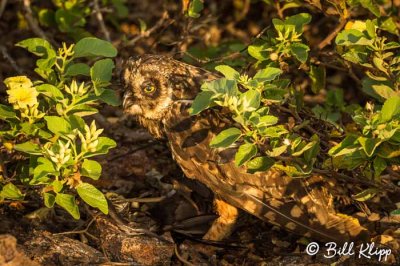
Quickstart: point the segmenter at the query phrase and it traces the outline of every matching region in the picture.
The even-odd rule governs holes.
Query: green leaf
[[[373,163],[374,173],[374,175],[376,178],[380,176],[382,172],[386,169],[387,165],[386,160],[378,156],[374,159]]]
[[[284,33],[285,31],[285,25],[284,21],[283,21],[279,19],[276,18],[272,19],[272,21],[273,24],[275,29],[279,32]],[[294,29],[294,25],[292,25],[293,30]]]
[[[381,117],[380,121],[383,123],[388,121],[392,119],[393,117],[397,116],[400,112],[400,96],[394,96],[396,97],[392,97],[386,100],[382,108],[381,113]]]
[[[318,135],[314,134],[311,138],[311,143],[313,143],[313,146],[309,149],[304,152],[304,157],[305,161],[309,163],[310,162],[316,157],[320,150],[320,141]]]
[[[311,21],[312,17],[310,14],[306,13],[300,13],[286,18],[285,20],[285,24],[288,25],[295,25],[295,29],[297,33],[302,33],[303,31],[303,26],[307,24]]]
[[[278,118],[272,115],[265,115],[260,117],[258,125],[255,126],[259,127],[264,126],[269,126],[274,125],[278,123]]]
[[[382,143],[378,149],[378,155],[383,158],[389,158],[387,159],[394,158],[400,156],[400,147],[399,145],[395,145],[394,145],[386,142]]]
[[[308,171],[304,171],[300,166],[296,164],[292,165],[288,164],[287,165],[283,165],[279,163],[275,163],[274,167],[283,171],[289,176],[292,177],[302,177],[310,174],[312,168],[311,167]]]
[[[90,115],[97,113],[98,113],[98,110],[95,108],[88,105],[81,104],[74,107],[68,111],[68,115],[74,115],[82,117]]]
[[[61,117],[55,116],[45,116],[44,119],[46,120],[48,129],[55,134],[60,135],[67,134],[71,132],[71,126],[67,120]]]
[[[46,9],[41,9],[38,14],[39,22],[42,26],[49,27],[51,27],[56,26],[55,15],[54,11],[49,9],[48,9],[44,8]]]
[[[395,210],[391,212],[390,211],[390,215],[400,215],[400,209],[396,209],[398,210]]]
[[[92,37],[88,37],[82,39],[75,44],[74,49],[74,58],[85,57],[97,56],[110,57],[114,57],[117,55],[117,51],[113,45],[109,42],[96,38]]]
[[[16,114],[13,109],[12,107],[0,104],[0,119],[5,120],[9,118],[16,118]]]
[[[91,178],[95,180],[98,180],[101,175],[102,169],[101,165],[96,161],[87,159],[85,159],[81,167],[81,172],[80,172],[82,176],[86,176]]]
[[[308,52],[310,49],[308,46],[302,43],[292,43],[290,46],[291,53],[302,63],[305,63],[307,60],[308,56]]]
[[[316,142],[311,141],[306,144],[303,142],[302,144],[304,145],[299,145],[295,150],[291,155],[297,157],[295,156],[299,156],[301,155],[308,150],[314,147],[315,143]]]
[[[393,17],[381,17],[378,19],[378,23],[379,29],[387,31],[398,36],[399,32],[397,28],[395,20],[394,21]]]
[[[388,99],[394,97],[398,95],[392,88],[394,86],[387,81],[380,81],[374,80],[368,77],[364,77],[362,81],[362,88],[365,93],[373,97],[381,102],[382,102],[386,99]]]
[[[14,147],[15,150],[27,153],[33,155],[41,155],[42,153],[42,152],[38,144],[34,143],[30,141],[28,141],[20,144],[16,144]]]
[[[86,20],[81,12],[75,9],[76,10],[70,9],[70,10],[63,8],[59,8],[55,13],[55,19],[59,29],[61,32],[72,33],[74,34],[73,37],[76,38],[79,32],[79,30],[83,30],[81,27],[85,26],[86,22]]]
[[[338,34],[335,40],[336,44],[346,46],[358,44],[356,45],[368,45],[372,43],[371,41],[367,39],[365,35],[361,31],[354,29],[348,29],[340,32]]]
[[[320,90],[325,89],[326,79],[326,72],[325,67],[320,65],[318,66],[311,64],[309,76],[312,82],[311,87],[313,93],[317,94]]]
[[[36,90],[46,96],[54,100],[60,100],[64,98],[64,96],[62,92],[57,88],[54,86],[50,84],[42,84],[38,86],[36,86]]]
[[[116,142],[113,140],[109,138],[105,137],[98,137],[98,140],[99,142],[96,148],[96,152],[89,153],[83,157],[88,158],[94,156],[108,153],[109,149],[116,147]]]
[[[216,70],[223,74],[227,79],[232,80],[237,80],[239,78],[240,74],[236,70],[229,66],[225,65],[218,65],[220,66],[216,66],[215,69]]]
[[[93,84],[95,88],[95,95],[99,95],[103,92],[102,87],[106,86],[108,85],[110,81],[112,76],[112,72],[115,66],[112,60],[108,58],[96,61],[94,65],[92,66],[90,70],[90,74]]]
[[[213,92],[208,91],[205,91],[198,93],[192,104],[189,110],[190,115],[196,115],[200,113],[202,111],[208,108],[209,108],[213,101],[212,98]]]
[[[283,145],[281,146],[273,148],[271,151],[266,151],[267,155],[269,155],[271,157],[275,157],[279,156],[285,152],[286,152],[286,151],[288,147],[287,145]]]
[[[51,193],[45,193],[47,192],[43,193],[44,203],[47,208],[52,208],[54,206],[55,200],[55,195],[54,195]]]
[[[79,196],[89,205],[95,208],[97,208],[105,214],[108,214],[108,204],[104,194],[92,185],[88,183],[80,183],[76,188],[77,191]]]
[[[68,122],[71,126],[71,130],[76,129],[77,129],[82,132],[84,131],[85,124],[86,124],[82,117],[75,115],[70,115],[67,119]]]
[[[250,173],[254,173],[260,171],[266,171],[272,167],[274,165],[275,161],[267,156],[260,156],[248,161],[246,165],[248,170]]]
[[[54,180],[51,184],[53,191],[57,193],[61,192],[61,191],[64,187],[64,182],[63,182],[59,180]]]
[[[258,43],[257,39],[256,42],[256,43],[248,47],[248,51],[249,55],[256,59],[260,61],[263,61],[269,58],[269,52],[265,51],[267,47],[265,43]]]
[[[387,65],[382,58],[375,56],[374,56],[372,60],[374,65],[375,65],[375,67],[387,75],[389,75],[388,72],[388,71],[385,66],[387,66]]]
[[[56,170],[53,163],[49,160],[43,157],[39,157],[37,161],[38,165],[34,168],[33,173],[33,179],[30,181],[30,185],[34,185],[43,184],[48,182],[50,178],[49,179],[48,175],[56,175],[60,174]]]
[[[362,136],[357,139],[358,141],[361,145],[367,156],[369,157],[373,156],[374,152],[381,142],[380,140],[372,138],[369,138],[363,137]]]
[[[222,94],[227,94],[230,96],[237,96],[238,92],[237,82],[233,80],[229,80],[225,78],[221,78],[219,79],[204,83],[201,87],[201,90],[205,92],[208,91],[213,93],[212,95],[212,99]]]
[[[24,196],[20,190],[13,184],[11,183],[9,183],[4,186],[3,187],[0,192],[0,196],[1,198],[5,198],[13,200],[23,200]]]
[[[214,148],[224,147],[228,147],[229,146],[239,139],[241,135],[241,130],[235,127],[233,127],[222,131],[216,136],[214,137],[210,143],[210,146]]]
[[[73,64],[69,65],[65,72],[65,76],[75,76],[79,75],[90,76],[90,68],[87,64],[81,63],[75,63],[77,64]]]
[[[255,144],[251,143],[245,143],[240,146],[235,156],[235,163],[237,166],[241,166],[242,165],[248,161],[257,154],[257,147]]]
[[[358,201],[360,201],[362,202],[367,200],[370,199],[375,196],[378,191],[378,190],[374,188],[370,188],[365,190],[357,194],[352,196],[352,198]]]
[[[240,96],[241,103],[239,111],[240,110],[244,112],[250,112],[256,110],[260,105],[260,91],[251,89],[247,91]]]
[[[49,69],[55,64],[56,60],[56,52],[48,41],[45,40],[40,38],[32,38],[21,41],[15,45],[26,49],[30,52],[40,57],[42,57],[41,59],[37,60],[36,64],[39,68],[39,69],[52,71]]]
[[[268,67],[264,69],[262,69],[255,74],[253,78],[254,79],[260,82],[266,82],[274,80],[277,77],[282,73],[282,70],[278,68],[272,67]]]
[[[38,56],[42,57],[48,54],[50,50],[53,50],[55,56],[55,52],[51,44],[47,41],[43,39],[39,38],[29,38],[31,39],[26,39],[18,43],[15,45],[26,49],[30,52]]]
[[[104,89],[104,90],[100,96],[99,95],[99,99],[108,104],[109,105],[113,106],[117,106],[121,105],[121,102],[115,91],[110,89]]]
[[[264,128],[260,133],[264,136],[272,138],[280,137],[282,135],[288,133],[288,132],[284,127],[283,125],[278,125],[276,126]]]
[[[201,15],[199,14],[203,9],[204,5],[203,4],[203,0],[191,0],[188,9],[188,14],[189,16],[195,18],[197,18]]]
[[[350,148],[357,147],[357,136],[349,135],[345,137],[343,141],[338,144],[330,149],[328,153],[328,154],[332,156],[337,155],[342,151]]]
[[[377,17],[380,17],[380,13],[379,6],[372,0],[359,0],[360,3],[363,7],[367,9]]]
[[[76,203],[75,198],[74,196],[69,194],[57,193],[57,194],[55,198],[55,202],[60,206],[66,210],[74,219],[80,219],[80,215],[78,206]]]

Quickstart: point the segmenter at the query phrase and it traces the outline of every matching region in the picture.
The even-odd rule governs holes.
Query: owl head
[[[193,100],[199,91],[202,83],[214,75],[205,70],[178,61],[166,56],[158,55],[147,55],[129,58],[123,68],[121,74],[121,81],[124,87],[123,107],[125,112],[128,114],[137,116],[140,123],[146,127],[151,133],[157,137],[163,137],[162,124],[163,120],[168,114],[174,101]]]

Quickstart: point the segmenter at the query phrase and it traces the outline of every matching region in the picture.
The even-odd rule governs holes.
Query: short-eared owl
[[[218,78],[218,76],[210,72],[175,60],[166,56],[154,55],[145,55],[129,59],[124,66],[121,76],[125,91],[124,98],[124,109],[126,113],[137,116],[138,120],[156,138],[166,138],[174,158],[188,178],[196,179],[208,186],[215,194],[215,207],[219,215],[204,238],[212,240],[220,240],[231,233],[239,208],[261,219],[283,227],[293,232],[313,238],[317,240],[343,242],[349,240],[368,236],[366,229],[358,224],[357,220],[344,215],[337,214],[333,206],[329,191],[331,186],[320,176],[312,176],[300,179],[292,178],[275,169],[253,174],[247,173],[245,166],[237,167],[232,160],[236,149],[221,150],[210,148],[209,144],[213,137],[221,131],[231,126],[229,117],[224,114],[224,110],[209,109],[196,116],[190,116],[188,111],[203,82]]]

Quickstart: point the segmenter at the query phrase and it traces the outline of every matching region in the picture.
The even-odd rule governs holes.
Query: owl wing
[[[314,238],[320,240],[342,242],[358,239],[367,239],[369,235],[367,230],[359,224],[357,219],[336,213],[329,192],[329,183],[320,176],[313,176],[306,178],[292,178],[276,170],[270,170],[253,174],[247,173],[246,167],[236,167],[233,161],[236,148],[221,150],[210,148],[209,144],[213,137],[231,124],[230,121],[224,121],[216,111],[208,110],[196,116],[189,116],[188,110],[189,104],[185,102],[176,102],[164,122],[165,130],[174,159],[178,162],[187,177],[198,180],[206,185],[222,199],[232,205],[273,224],[281,226],[298,234]]]

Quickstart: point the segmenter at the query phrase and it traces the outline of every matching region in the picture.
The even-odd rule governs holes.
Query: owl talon
[[[208,231],[203,237],[204,240],[219,241],[229,236],[232,232],[236,223],[238,216],[238,209],[235,207],[219,199],[215,199],[214,202],[215,210],[220,216],[214,221],[212,225]]]

